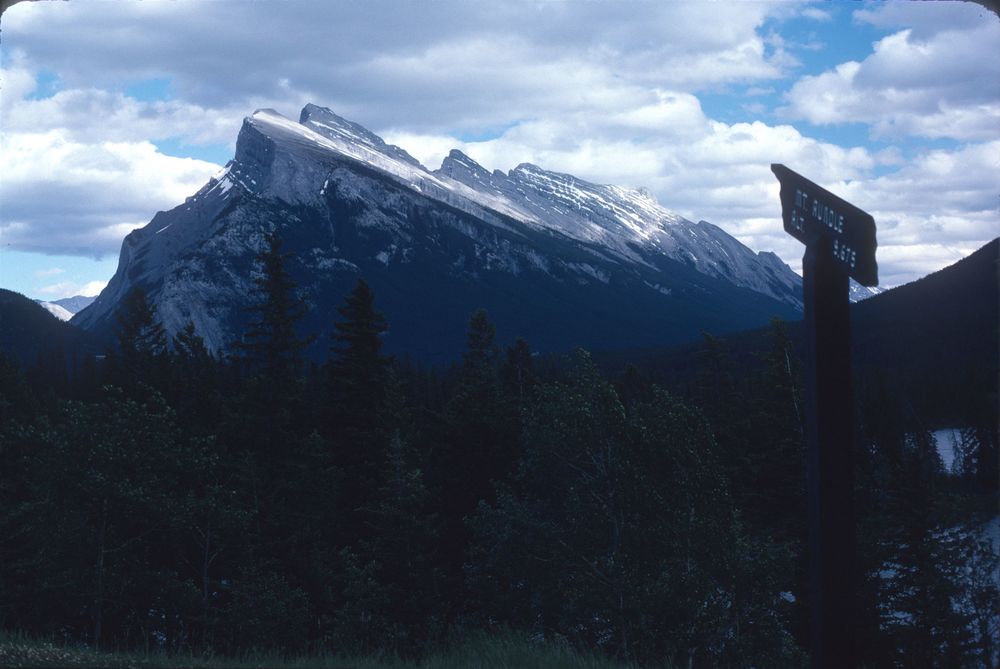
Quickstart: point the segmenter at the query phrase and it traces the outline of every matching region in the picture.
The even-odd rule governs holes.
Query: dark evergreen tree
[[[253,280],[258,289],[259,301],[247,309],[254,316],[242,341],[236,345],[242,353],[244,362],[267,383],[285,391],[301,370],[301,351],[312,341],[312,337],[300,337],[296,331],[296,323],[306,314],[307,306],[296,294],[296,286],[285,266],[292,254],[282,251],[283,242],[276,232],[266,236],[266,247],[257,257],[261,275]]]
[[[161,388],[165,385],[167,340],[164,329],[156,318],[155,309],[148,301],[146,292],[137,284],[125,297],[116,316],[117,326],[116,332],[117,350],[111,351],[108,360],[111,382],[131,392],[141,385]]]
[[[535,384],[536,380],[532,362],[532,353],[529,344],[523,339],[518,337],[512,346],[507,347],[504,361],[500,371],[502,391],[506,399],[514,404],[519,409],[524,406]]]
[[[791,553],[797,556],[794,578],[785,583],[786,589],[794,594],[798,603],[804,602],[807,595],[805,549],[807,538],[807,516],[803,391],[799,360],[783,322],[776,317],[771,323],[761,371],[752,375],[754,392],[746,393],[747,404],[739,409],[745,415],[740,420],[747,432],[741,445],[744,450],[740,469],[733,477],[734,495],[746,521],[755,531],[786,546]],[[801,621],[807,614],[801,608],[795,617]],[[805,635],[806,629],[797,630]]]
[[[865,447],[859,452],[858,507],[860,512],[859,553],[864,570],[862,620],[864,661],[874,666],[918,666],[922,667],[995,666],[997,624],[995,616],[997,551],[984,537],[984,523],[995,514],[995,499],[985,514],[977,509],[979,488],[960,475],[945,473],[935,439],[913,412],[911,402],[920,398],[920,390],[890,393],[885,388],[900,388],[875,377],[861,388],[861,437]],[[987,614],[983,605],[989,598],[995,602]]]
[[[156,320],[155,309],[148,301],[146,292],[137,284],[124,298],[116,317],[118,325],[117,338],[120,353],[127,360],[139,355],[159,355],[166,350],[166,336],[162,325]]]
[[[244,554],[234,573],[232,600],[243,604],[219,608],[221,637],[237,643],[245,627],[278,644],[283,633],[295,629],[282,648],[300,648],[316,627],[268,623],[267,607],[276,615],[300,622],[309,614],[309,599],[297,582],[308,577],[303,563],[311,558],[310,543],[301,543],[302,533],[316,530],[316,524],[302,517],[307,507],[299,491],[315,489],[310,480],[298,479],[316,449],[315,426],[311,424],[303,374],[302,351],[313,339],[298,334],[297,325],[306,311],[306,304],[297,294],[296,285],[287,268],[292,254],[283,251],[283,242],[276,232],[266,235],[266,246],[258,256],[257,302],[248,309],[252,317],[245,336],[238,346],[243,382],[222,407],[223,420],[220,438],[233,461],[233,486],[247,511],[247,529],[243,537]],[[255,597],[262,598],[258,617],[242,616],[239,608]]]
[[[495,341],[495,329],[484,310],[479,310],[471,316],[467,333],[467,345],[456,386],[444,411],[441,442],[435,445],[433,467],[428,476],[437,497],[437,510],[442,520],[442,553],[448,599],[457,610],[465,605],[461,570],[469,534],[464,519],[474,513],[481,500],[493,501],[494,495],[493,481],[503,479],[509,475],[519,454],[519,421],[512,420],[517,404],[506,403],[501,387],[499,371],[500,350]]]
[[[341,512],[340,545],[353,545],[365,532],[365,527],[356,511],[372,504],[372,496],[378,488],[385,451],[393,425],[397,425],[402,416],[390,416],[387,405],[388,359],[381,354],[381,337],[388,327],[385,317],[376,310],[374,294],[364,280],[360,280],[338,310],[343,319],[334,324],[332,354],[329,366],[329,394],[324,408],[326,435],[333,448],[332,463],[336,471],[338,494],[337,505]]]
[[[180,621],[194,618],[197,586],[179,574],[167,548],[173,530],[183,523],[182,500],[187,496],[189,476],[207,463],[200,449],[183,441],[172,412],[155,393],[141,403],[113,391],[101,403],[62,402],[51,417],[43,417],[4,437],[18,456],[22,490],[9,499],[3,515],[5,582],[18,584],[6,593],[17,612],[17,624],[39,633],[59,632],[97,647],[121,643],[129,639],[150,644],[157,633],[163,642],[180,643]]]
[[[192,322],[188,322],[183,329],[172,338],[172,352],[170,356],[170,382],[164,393],[172,407],[185,416],[184,427],[189,434],[208,435],[215,433],[222,416],[222,385],[225,373],[221,363],[208,350],[202,337],[198,335]]]
[[[371,506],[360,510],[368,529],[364,536],[355,546],[343,549],[340,559],[344,569],[343,605],[337,613],[336,634],[341,646],[352,646],[365,653],[393,651],[405,655],[417,653],[443,632],[442,619],[434,613],[439,603],[440,579],[436,563],[437,531],[436,517],[429,511],[429,501],[421,470],[413,465],[414,457],[398,429],[391,436],[382,466],[383,479]]]
[[[311,624],[309,603],[306,594],[284,573],[279,564],[262,559],[259,555],[251,554],[237,565],[224,603],[219,607],[218,624],[215,637],[221,647],[234,655],[249,647],[300,654],[306,647]]]
[[[652,399],[654,387],[651,381],[641,373],[634,364],[628,364],[620,378],[615,385],[616,391],[625,407],[631,409],[639,403]]]
[[[9,357],[0,350],[0,425],[6,426],[17,420],[26,420],[32,417],[38,409],[35,399],[24,376],[15,360]]]
[[[377,415],[384,401],[385,377],[388,361],[382,354],[382,335],[389,329],[384,316],[375,309],[374,294],[364,279],[360,279],[338,311],[343,320],[335,323],[331,351],[330,376],[331,396],[328,411],[331,438],[349,441],[372,433],[376,427]]]
[[[220,456],[212,439],[193,443],[202,447],[194,453],[201,458],[194,461],[181,482],[185,493],[181,495],[175,509],[173,529],[162,549],[164,554],[193,587],[187,592],[191,614],[185,622],[187,631],[186,645],[205,651],[226,650],[227,634],[226,606],[232,601],[233,572],[248,559],[245,538],[251,518],[236,491],[236,471],[232,460]],[[228,649],[235,652],[239,647],[239,639]]]
[[[948,504],[943,490],[942,463],[930,432],[916,431],[906,435],[899,467],[894,473],[881,538],[886,558],[880,569],[881,586],[879,604],[883,628],[888,637],[897,666],[953,667],[970,666],[975,661],[978,631],[973,623],[973,611],[963,604],[982,595],[973,591],[983,585],[970,582],[971,555],[962,555],[976,548],[977,539],[975,528],[966,527],[949,514]],[[996,594],[995,583],[990,590]]]
[[[501,486],[495,504],[483,504],[472,523],[476,536],[468,573],[479,613],[493,620],[545,636],[562,635],[589,647],[600,645],[628,660],[650,661],[666,659],[687,666],[717,663],[727,659],[766,666],[794,666],[800,660],[775,610],[781,607],[776,582],[763,576],[771,571],[768,548],[745,537],[735,517],[709,427],[697,413],[662,392],[627,413],[616,392],[584,356],[567,382],[541,386],[530,403],[525,430],[525,451],[511,486]]]
[[[203,338],[197,332],[194,323],[190,321],[172,338],[173,349],[176,354],[182,359],[200,363],[208,360],[213,357],[206,347]]]
[[[307,434],[303,391],[301,350],[313,339],[297,335],[296,326],[306,310],[306,304],[296,295],[296,286],[285,266],[292,254],[282,251],[282,241],[275,232],[266,236],[267,246],[257,257],[261,274],[254,280],[258,288],[257,302],[247,309],[254,316],[243,339],[235,346],[240,351],[245,381],[239,395],[239,402],[228,404],[229,414],[225,420],[227,441],[257,454],[257,463],[246,463],[250,470],[274,473],[290,442]],[[259,502],[261,498],[258,490],[255,499]]]
[[[480,309],[471,316],[467,334],[467,348],[464,354],[457,386],[447,408],[450,448],[447,466],[452,468],[449,495],[453,512],[463,516],[475,509],[477,502],[492,496],[491,479],[505,476],[516,457],[512,441],[517,436],[508,434],[504,420],[499,373],[499,348],[495,342],[495,329],[485,310]]]
[[[713,426],[722,455],[720,462],[731,485],[731,491],[739,506],[743,506],[744,495],[753,493],[756,489],[754,450],[749,442],[755,436],[751,422],[753,415],[748,404],[748,394],[739,382],[738,368],[731,355],[729,343],[725,340],[703,332],[702,346],[696,353],[699,363],[692,394],[693,401],[705,414]]]

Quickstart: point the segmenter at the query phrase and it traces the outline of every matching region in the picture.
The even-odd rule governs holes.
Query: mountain
[[[90,304],[96,299],[95,297],[83,296],[76,296],[50,301],[34,300],[53,315],[61,320],[66,321],[70,320],[72,316]]]
[[[54,300],[51,303],[62,307],[74,315],[91,304],[96,298],[96,296],[90,296],[76,295],[76,296]]]
[[[48,302],[36,300],[38,304],[55,317],[62,321],[67,321],[71,319],[74,314],[60,305],[53,302]]]
[[[849,285],[849,299],[853,304],[870,298],[883,293],[886,289],[879,287],[867,287],[862,285],[851,279]]]
[[[867,389],[893,397],[909,407],[910,417],[926,428],[976,424],[985,413],[992,417],[985,423],[997,426],[997,400],[1000,360],[1000,239],[994,239],[966,258],[918,280],[880,293],[851,307],[852,361],[859,399]],[[619,373],[628,365],[634,365],[660,382],[684,392],[686,384],[696,383],[704,358],[702,341],[666,348],[608,352],[594,356],[613,373]],[[750,378],[752,369],[759,369],[770,346],[770,327],[729,334],[724,339],[728,358],[738,367],[737,378]],[[787,323],[787,332],[801,355],[804,348],[802,321]]]
[[[852,346],[855,365],[891,388],[906,386],[934,390],[937,402],[943,405],[952,403],[977,388],[983,404],[997,408],[997,383],[1000,371],[1000,239],[994,239],[969,256],[944,269],[856,304],[852,309]]]
[[[191,321],[213,351],[227,350],[245,328],[254,294],[255,257],[269,232],[277,231],[294,257],[288,268],[311,308],[301,327],[312,332],[329,333],[338,306],[360,276],[369,282],[392,328],[385,340],[387,349],[427,360],[451,360],[463,346],[466,321],[473,310],[484,306],[497,324],[500,340],[523,336],[538,350],[563,350],[578,345],[596,349],[669,344],[693,339],[703,330],[723,332],[761,325],[773,314],[796,319],[801,311],[801,279],[772,253],[755,253],[708,221],[691,222],[661,207],[647,191],[596,184],[524,163],[508,172],[488,171],[460,152],[453,151],[438,170],[430,171],[402,149],[391,145],[361,126],[310,103],[296,122],[267,109],[244,119],[233,160],[192,197],[170,211],[160,213],[124,240],[117,272],[101,295],[71,322],[107,338],[120,300],[137,284],[145,290],[169,334]],[[328,343],[320,338],[309,353],[315,359],[324,359]]]
[[[0,288],[0,352],[17,360],[24,369],[51,368],[55,365],[75,366],[83,363],[86,358],[102,353],[103,349],[94,337],[54,316],[42,305],[18,293]]]

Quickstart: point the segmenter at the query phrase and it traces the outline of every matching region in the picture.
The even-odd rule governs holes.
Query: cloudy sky
[[[1000,18],[977,3],[928,3],[692,2],[577,0],[518,2],[343,0],[72,2],[22,2],[4,12],[0,27],[0,285],[44,300],[97,291],[113,274],[124,234],[196,191],[231,155],[243,116],[267,106],[293,118],[310,100],[366,126],[435,168],[450,148],[460,148],[490,169],[508,170],[524,161],[598,182],[648,187],[664,206],[694,220],[713,221],[755,250],[774,250],[798,272],[803,248],[782,230],[777,185],[769,163],[782,162],[874,215],[878,228],[881,285],[897,286],[953,263],[1000,233]]]

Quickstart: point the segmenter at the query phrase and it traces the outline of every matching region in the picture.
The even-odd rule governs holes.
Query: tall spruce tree
[[[149,303],[145,290],[137,285],[126,295],[116,315],[116,333],[117,348],[110,357],[110,377],[112,382],[131,390],[142,384],[161,388],[165,380],[167,340],[164,329],[156,317],[155,307]]]
[[[325,412],[326,435],[333,447],[333,460],[338,476],[338,506],[344,513],[341,544],[352,544],[364,533],[364,525],[356,511],[370,504],[373,493],[378,487],[379,470],[387,441],[385,407],[388,361],[381,353],[381,336],[388,328],[385,317],[376,310],[374,294],[366,282],[361,278],[338,311],[343,320],[334,323],[332,355],[329,367],[329,396]]]
[[[484,309],[479,309],[470,318],[467,334],[467,349],[464,354],[458,385],[447,409],[452,452],[449,459],[456,479],[452,483],[455,509],[464,515],[474,510],[478,501],[492,497],[493,490],[491,480],[505,475],[516,457],[511,441],[502,400],[499,364],[499,348],[495,342],[495,328]]]
[[[187,417],[183,425],[188,433],[211,434],[216,428],[220,418],[223,395],[221,384],[223,373],[222,365],[207,348],[202,337],[197,333],[193,322],[189,322],[172,339],[172,352],[170,358],[170,385],[164,392],[171,406]]]
[[[156,319],[155,308],[150,304],[146,292],[136,284],[124,298],[116,317],[118,327],[116,334],[120,352],[126,357],[148,354],[156,355],[164,352],[166,348],[166,336],[163,327]]]
[[[456,606],[463,606],[462,566],[469,533],[463,520],[474,512],[480,501],[494,499],[493,481],[504,478],[516,462],[519,427],[510,420],[504,405],[499,372],[499,349],[495,342],[495,329],[485,310],[479,309],[470,319],[467,334],[467,343],[457,385],[444,412],[444,436],[436,454],[434,471],[429,473],[428,479],[439,496],[437,501],[443,528],[441,545],[448,593]]]
[[[535,383],[535,375],[532,363],[532,353],[529,344],[523,339],[518,337],[512,346],[507,346],[505,359],[500,371],[500,375],[502,390],[507,399],[517,407],[521,407],[527,400],[531,390]]]
[[[296,508],[290,493],[297,486],[288,473],[296,469],[310,443],[302,370],[302,351],[313,338],[299,336],[296,328],[307,307],[296,293],[296,285],[286,267],[291,254],[283,251],[281,237],[273,233],[266,236],[266,246],[257,257],[260,273],[255,280],[258,289],[257,300],[248,310],[253,317],[242,342],[238,344],[244,377],[240,390],[224,407],[222,440],[238,455],[234,485],[248,511],[248,529],[243,540],[251,559],[241,564],[234,579],[234,592],[241,592],[250,599],[261,597],[261,607],[271,606],[278,612],[285,604],[299,612],[299,589],[283,590],[284,574],[300,555],[284,550],[294,533]],[[238,617],[238,610],[231,609],[221,615]]]
[[[953,667],[974,666],[981,657],[975,611],[967,605],[986,592],[996,596],[996,584],[975,581],[970,567],[974,566],[974,558],[989,559],[989,552],[980,552],[977,543],[979,530],[973,523],[971,528],[953,513],[953,499],[946,491],[942,462],[931,433],[919,430],[904,435],[900,464],[893,472],[882,539],[887,558],[880,571],[881,587],[879,609],[897,666]],[[992,557],[995,572],[996,557]]]
[[[256,258],[262,274],[253,280],[258,289],[260,300],[248,308],[249,313],[256,314],[238,347],[243,353],[243,358],[250,368],[268,382],[280,388],[286,387],[301,370],[301,351],[312,342],[312,337],[300,337],[296,331],[296,324],[306,314],[307,306],[296,294],[296,285],[286,268],[287,261],[293,254],[282,251],[283,242],[277,232],[266,236],[266,247]]]
[[[337,432],[350,438],[358,433],[370,432],[375,428],[377,414],[384,398],[387,358],[382,355],[382,335],[389,329],[385,317],[375,309],[375,298],[370,286],[360,278],[355,287],[337,310],[342,319],[334,324],[332,355],[330,370],[331,401],[329,411],[333,437]]]
[[[363,652],[394,652],[408,655],[418,652],[431,636],[442,631],[434,610],[439,598],[435,550],[437,543],[436,518],[428,509],[428,498],[421,471],[413,464],[414,456],[398,429],[389,438],[382,467],[381,481],[370,504],[361,510],[361,516],[368,527],[365,538],[341,552],[340,557],[345,568],[343,602],[337,616],[337,636],[343,645],[352,646]]]

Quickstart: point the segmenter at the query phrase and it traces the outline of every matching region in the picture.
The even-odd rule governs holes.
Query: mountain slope
[[[756,254],[708,222],[692,223],[660,207],[647,193],[615,186],[601,186],[525,164],[507,173],[490,173],[459,152],[451,153],[438,171],[430,172],[403,150],[323,108],[307,104],[298,123],[265,109],[245,119],[233,160],[183,205],[159,214],[124,240],[117,273],[95,302],[74,317],[73,323],[102,335],[110,333],[117,305],[134,284],[144,287],[168,332],[176,332],[190,320],[214,351],[226,350],[247,324],[245,307],[253,301],[254,255],[262,249],[266,232],[277,231],[296,257],[289,269],[312,308],[302,327],[317,332],[329,332],[338,303],[361,275],[372,285],[393,329],[386,337],[387,349],[430,360],[451,359],[461,347],[466,318],[476,307],[488,308],[503,338],[522,334],[539,350],[561,350],[577,344],[598,349],[661,344],[691,339],[704,329],[721,332],[760,324],[773,314],[794,318],[800,310],[801,279],[771,253]],[[326,345],[320,340],[309,355],[325,358]]]
[[[71,319],[74,314],[61,306],[53,302],[35,301],[52,315],[62,321],[67,321]]]
[[[52,301],[34,300],[53,315],[63,321],[71,320],[72,316],[91,304],[95,298],[91,297],[77,295],[72,297],[58,299]]]
[[[855,364],[882,378],[885,383],[937,388],[951,388],[957,393],[963,387],[992,388],[994,412],[996,408],[997,381],[1000,369],[1000,239],[994,239],[971,255],[944,269],[856,304],[852,310],[852,343]],[[948,393],[942,393],[942,402]]]
[[[975,424],[984,413],[993,417],[987,424],[996,425],[998,379],[1000,372],[1000,239],[995,239],[964,259],[918,280],[881,293],[851,307],[853,377],[860,391],[871,386],[910,407],[908,419],[917,419],[924,428]],[[631,363],[659,381],[683,390],[686,384],[695,383],[704,359],[702,341],[674,347],[601,353],[595,357],[616,374]],[[749,379],[752,369],[760,368],[770,345],[770,327],[727,335],[724,349],[738,369],[734,376]],[[789,322],[786,330],[801,355],[804,347],[802,322]],[[862,391],[855,400],[865,397]]]
[[[92,296],[75,295],[71,297],[54,300],[50,303],[60,306],[72,314],[77,313],[92,303],[96,298]]]
[[[24,370],[41,365],[51,367],[56,361],[71,365],[79,363],[86,357],[100,353],[103,349],[89,334],[60,320],[40,304],[14,291],[0,289],[0,351],[18,361]]]

